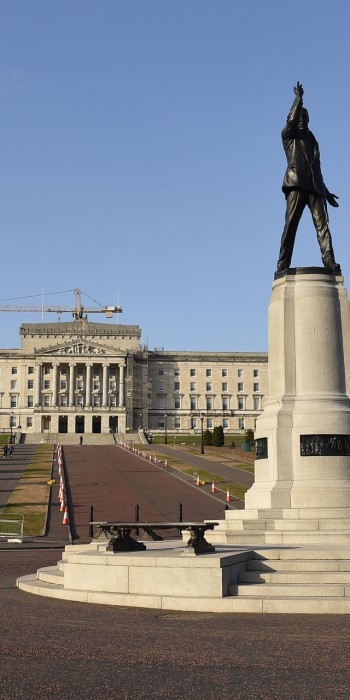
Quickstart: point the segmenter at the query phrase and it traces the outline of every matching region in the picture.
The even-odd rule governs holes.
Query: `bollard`
[[[89,512],[89,537],[93,538],[93,526],[91,523],[94,519],[94,509],[93,505],[90,505]]]
[[[183,522],[183,504],[180,502],[178,505],[178,520],[180,523]],[[181,536],[182,532],[180,528],[178,530],[178,535]]]
[[[140,507],[137,503],[135,506],[135,522],[139,522]],[[139,536],[139,529],[136,529],[136,536]]]

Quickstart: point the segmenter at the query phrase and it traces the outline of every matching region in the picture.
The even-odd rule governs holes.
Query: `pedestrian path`
[[[206,458],[205,455],[196,455],[181,449],[160,444],[154,447],[155,451],[183,462],[196,468],[201,468],[206,471],[214,473],[223,478],[249,488],[254,482],[254,474],[250,472],[226,464],[217,460]]]
[[[21,479],[36,450],[36,446],[30,445],[16,445],[14,449],[12,457],[3,455],[0,460],[0,515],[9,498]]]

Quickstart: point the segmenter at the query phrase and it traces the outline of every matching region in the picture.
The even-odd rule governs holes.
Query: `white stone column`
[[[58,369],[59,363],[57,362],[53,362],[53,386],[52,401],[52,405],[53,407],[57,407],[58,395],[57,391],[58,381]]]
[[[76,363],[69,363],[69,400],[68,402],[70,407],[74,406],[75,405],[74,396],[74,387],[75,369]]]
[[[108,376],[107,372],[108,370],[109,364],[104,363],[102,367],[103,367],[103,382],[102,403],[102,407],[107,407],[108,395]]]
[[[85,401],[85,406],[90,408],[91,404],[91,374],[92,364],[87,362],[86,367],[86,380]]]
[[[42,363],[39,362],[35,364],[36,370],[36,390],[35,401],[35,405],[40,406],[41,406],[42,401],[41,400],[41,396],[42,374]]]
[[[125,403],[124,394],[124,375],[125,365],[120,364],[119,367],[119,407],[124,407]]]

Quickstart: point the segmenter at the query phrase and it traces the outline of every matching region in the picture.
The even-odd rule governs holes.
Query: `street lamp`
[[[141,430],[143,427],[142,413],[139,414],[140,418],[140,426],[139,426]]]
[[[15,413],[11,412],[10,417],[10,445],[12,445],[13,441],[12,423],[14,414]]]
[[[204,417],[205,417],[203,413],[200,414],[201,428],[201,454],[204,454],[204,438],[203,427]]]
[[[166,412],[164,415],[164,444],[167,444],[167,420],[168,416]]]

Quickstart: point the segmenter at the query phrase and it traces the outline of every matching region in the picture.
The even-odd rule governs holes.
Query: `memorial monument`
[[[240,542],[245,541],[298,543],[309,542],[350,542],[350,409],[347,391],[344,359],[350,352],[350,323],[349,304],[339,264],[335,263],[332,240],[328,225],[327,202],[337,208],[336,196],[327,190],[322,177],[318,144],[308,125],[308,112],[303,106],[303,87],[298,82],[294,89],[295,98],[282,133],[282,139],[287,159],[287,167],[282,187],[287,203],[285,223],[269,308],[269,381],[269,395],[265,400],[262,413],[257,420],[256,433],[255,483],[246,494],[244,511],[227,511],[224,527],[219,526],[209,541]],[[324,267],[290,267],[297,227],[306,204],[310,208]]]
[[[159,608],[163,610],[270,613],[327,613],[350,614],[350,405],[346,382],[344,357],[348,358],[350,350],[349,304],[339,266],[335,261],[328,223],[327,202],[337,207],[336,197],[323,185],[317,140],[308,129],[308,116],[303,107],[303,87],[297,82],[294,102],[282,135],[288,163],[283,188],[287,202],[286,220],[269,309],[269,393],[256,427],[255,483],[246,494],[244,510],[227,510],[225,519],[205,534],[209,542],[222,546],[186,554],[178,543],[152,543],[144,551],[120,552],[106,543],[66,547],[63,561],[17,580],[17,585],[23,590],[37,594],[86,602]],[[307,204],[311,212],[322,255],[323,267],[290,268],[295,236],[300,218]]]

